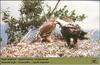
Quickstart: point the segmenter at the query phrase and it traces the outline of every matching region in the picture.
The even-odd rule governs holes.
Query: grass
[[[10,65],[8,64],[12,65],[11,64],[17,65],[15,64],[99,64],[100,62],[100,58],[84,57],[80,57],[82,58],[77,57],[73,58],[75,57],[69,58],[63,57],[65,58],[1,58],[1,62],[0,63],[3,65],[4,64],[8,65],[6,64]]]

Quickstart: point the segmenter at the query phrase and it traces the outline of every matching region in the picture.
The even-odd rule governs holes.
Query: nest
[[[68,49],[70,48],[63,46],[67,43],[64,41],[57,40],[57,41],[51,43],[41,42],[35,42],[31,44],[25,43],[19,43],[15,45],[13,44],[9,45],[5,48],[1,49],[1,51],[0,55],[3,57],[33,57],[37,58],[46,57],[98,57],[100,54],[99,55],[100,51],[100,44],[91,42],[92,41],[86,40],[80,41],[78,42],[78,46],[79,48],[77,50],[72,48],[73,49]]]

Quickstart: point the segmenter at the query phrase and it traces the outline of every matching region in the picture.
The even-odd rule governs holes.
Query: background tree
[[[19,42],[22,37],[28,32],[28,30],[34,27],[37,28],[40,26],[41,26],[42,23],[46,21],[45,16],[46,15],[42,14],[43,10],[41,7],[41,4],[44,4],[45,1],[35,0],[37,1],[33,0],[22,0],[22,4],[20,10],[19,9],[20,14],[20,18],[18,19],[17,19],[10,15],[10,12],[8,10],[4,11],[3,12],[3,16],[2,20],[7,23],[9,27],[8,28],[6,32],[7,32],[8,36],[8,43],[15,43]],[[71,20],[75,22],[76,21],[81,21],[86,18],[85,14],[80,15],[76,15],[75,10],[71,11],[70,12],[67,8],[67,6],[65,6],[61,8],[58,10],[56,10],[58,5],[60,1],[60,0],[56,3],[56,5],[52,11],[51,6],[47,5],[47,6],[49,9],[47,13],[46,14],[47,17],[49,18],[53,15],[61,19],[66,20],[70,19]]]
[[[33,0],[22,0],[22,5],[19,11],[20,13],[20,18],[18,20],[14,18],[14,17],[10,15],[10,11],[7,10],[3,11],[3,16],[2,20],[6,23],[7,23],[9,27],[8,28],[6,32],[8,35],[8,43],[15,43],[16,41],[16,43],[20,41],[21,37],[22,37],[27,33],[29,29],[33,27],[33,26],[37,28],[37,27],[41,25],[43,21],[42,20],[40,16],[42,12],[41,4],[44,2],[38,0],[34,1],[35,0],[31,1]]]
[[[14,42],[14,41],[18,42],[20,39],[21,35],[18,36],[20,30],[18,28],[18,24],[19,24],[18,20],[13,17],[10,15],[10,11],[6,10],[7,11],[3,11],[3,15],[2,22],[3,20],[6,24],[7,22],[8,28],[5,32],[7,33],[8,37],[8,43]]]
[[[76,15],[75,10],[70,11],[68,10],[66,4],[64,7],[59,9],[60,10],[55,11],[54,14],[56,17],[60,17],[59,18],[64,20],[68,22],[73,21],[73,22],[78,21],[82,21],[88,16],[85,16],[85,14],[80,15]]]
[[[33,26],[38,27],[40,25],[41,21],[39,21],[41,13],[42,13],[42,10],[41,5],[43,2],[38,0],[34,1],[35,0],[22,0],[22,5],[20,9],[21,21],[22,22],[24,22],[28,24],[28,26],[33,25],[31,26],[35,25]],[[30,25],[30,23],[31,23],[31,24]]]

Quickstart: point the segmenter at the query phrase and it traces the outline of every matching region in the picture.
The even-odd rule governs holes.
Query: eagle
[[[41,42],[52,42],[51,35],[52,32],[56,26],[57,23],[55,18],[52,18],[50,19],[46,22],[43,23],[38,30],[36,36],[38,40],[39,38]]]
[[[84,36],[88,33],[84,31],[83,31],[78,24],[72,23],[68,23],[64,25],[61,24],[61,22],[58,22],[59,26],[60,24],[61,29],[61,33],[67,43],[67,44],[69,48],[74,48],[78,49],[78,43],[77,45],[78,38],[79,40],[88,39],[88,38]],[[75,43],[72,45],[71,42]],[[66,47],[66,44],[65,45]]]

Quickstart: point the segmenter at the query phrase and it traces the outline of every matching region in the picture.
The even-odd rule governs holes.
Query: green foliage
[[[19,42],[20,38],[18,37],[21,37],[17,35],[19,34],[18,31],[18,26],[17,26],[19,22],[18,23],[18,19],[17,21],[14,17],[11,16],[9,11],[7,10],[8,11],[3,11],[3,16],[2,20],[7,23],[9,27],[8,28],[5,32],[6,32],[8,36],[8,40],[9,42],[8,43],[16,41],[17,42]]]
[[[10,15],[9,12],[11,12],[7,10],[2,12],[3,13],[3,17],[2,20],[7,23],[8,21],[9,23],[9,19]]]
[[[38,22],[40,18],[40,16],[42,12],[41,4],[42,2],[38,0],[34,1],[35,0],[30,0],[26,1],[28,0],[23,0],[22,3],[22,7],[20,8],[20,12],[22,23],[23,21],[28,24],[30,25],[28,26],[33,25],[35,25],[35,27],[39,27],[37,26],[42,22]],[[30,24],[31,23],[33,24]]]
[[[19,9],[20,15],[20,16],[18,20],[12,16],[11,16],[9,11],[8,10],[4,11],[3,12],[3,16],[2,20],[7,23],[9,27],[6,32],[8,35],[8,40],[9,42],[7,43],[19,42],[22,37],[28,32],[28,29],[32,28],[34,25],[37,29],[44,21],[46,21],[44,13],[41,17],[41,15],[43,10],[42,11],[41,4],[43,4],[44,1],[36,0],[22,0],[22,4],[20,10]],[[56,4],[55,9],[54,8],[52,12],[51,7],[52,6],[48,6],[47,4],[47,6],[49,9],[47,13],[46,14],[47,18],[49,19],[53,14],[57,17],[61,19],[68,19],[66,20],[70,19],[74,21],[74,22],[77,21],[81,21],[86,18],[85,14],[80,15],[76,15],[75,10],[74,10],[70,12],[67,8],[67,6],[65,6],[58,10],[55,10],[57,6]],[[57,5],[59,3],[58,1]]]
[[[100,44],[100,39],[97,39],[95,42],[99,44]]]
[[[60,18],[61,19],[66,19],[68,22],[68,19],[72,20],[73,22],[77,21],[81,21],[85,19],[86,18],[85,14],[80,15],[76,15],[75,10],[74,10],[70,12],[69,11],[67,8],[67,6],[62,7],[64,8],[59,9],[59,10],[54,12],[54,14],[55,16]]]
[[[22,3],[22,5],[19,11],[20,13],[20,18],[18,20],[16,19],[12,16],[11,16],[9,11],[8,10],[4,11],[3,12],[3,16],[2,20],[7,23],[9,27],[6,31],[6,32],[8,35],[8,43],[10,43],[19,42],[21,38],[22,36],[23,38],[23,34],[24,35],[29,31],[27,30],[33,26],[37,27],[41,25],[42,23],[42,19],[40,19],[40,16],[42,12],[41,6],[40,6],[42,2],[38,0],[39,1],[34,1],[30,0],[26,1],[28,0],[23,0]]]

